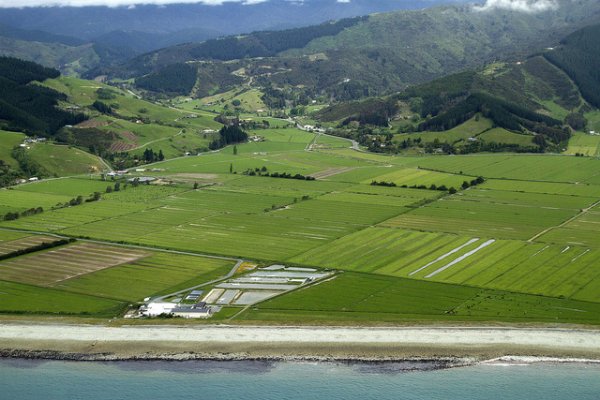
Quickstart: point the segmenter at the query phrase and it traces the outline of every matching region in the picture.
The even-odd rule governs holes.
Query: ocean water
[[[3,359],[0,363],[0,399],[20,400],[121,399],[133,400],[176,399],[252,400],[291,399],[367,399],[479,400],[551,400],[555,399],[600,400],[600,366],[580,364],[482,365],[441,370],[418,371],[406,371],[407,364],[369,364],[299,363],[249,361],[237,362],[207,362],[197,361],[175,362],[76,362]]]

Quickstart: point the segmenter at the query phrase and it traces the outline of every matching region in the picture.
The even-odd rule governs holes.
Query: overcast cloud
[[[482,11],[486,11],[498,9],[510,10],[530,13],[534,13],[557,9],[558,8],[558,4],[556,0],[486,0],[485,5],[475,7],[475,10]]]
[[[75,7],[94,6],[104,6],[115,7],[146,4],[163,5],[174,4],[189,4],[196,3],[208,5],[220,5],[226,2],[234,2],[251,5],[261,3],[270,0],[0,0],[0,8],[44,7],[61,6],[71,6]]]

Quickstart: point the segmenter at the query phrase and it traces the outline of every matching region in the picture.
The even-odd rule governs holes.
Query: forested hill
[[[0,57],[0,128],[9,130],[22,131],[27,133],[45,136],[52,135],[63,126],[69,124],[75,124],[85,119],[84,115],[67,112],[57,108],[58,101],[66,99],[65,95],[43,86],[31,83],[57,77],[61,74],[57,70],[44,67],[34,63],[8,57]]]
[[[315,117],[323,122],[338,122],[341,127],[355,124],[386,127],[392,122],[400,133],[435,132],[443,133],[454,129],[472,119],[483,117],[493,126],[510,132],[530,136],[532,145],[519,149],[525,151],[561,150],[573,131],[585,130],[587,123],[586,116],[599,106],[600,80],[600,25],[593,25],[579,30],[566,37],[558,48],[551,48],[543,52],[514,61],[496,62],[475,70],[452,74],[424,84],[412,86],[394,95],[362,101],[337,104],[321,110]],[[473,141],[468,145],[470,149],[483,142]],[[410,119],[401,117],[413,114]]]
[[[457,71],[479,66],[494,59],[510,57],[516,58],[533,51],[556,45],[561,38],[585,25],[600,21],[600,3],[596,0],[559,0],[559,8],[538,13],[529,13],[494,9],[485,11],[469,6],[436,7],[417,11],[402,11],[372,15],[367,18],[346,20],[337,23],[280,32],[259,32],[240,37],[233,37],[207,42],[171,47],[140,56],[116,69],[101,71],[120,77],[136,77],[150,73],[159,73],[166,65],[196,61],[206,87],[229,90],[225,75],[244,70],[247,79],[259,87],[269,83],[276,87],[304,87],[315,92],[327,94],[337,101],[394,92],[412,84],[423,82]]]
[[[545,58],[566,72],[572,80],[576,82],[584,98],[591,104],[600,109],[600,25],[593,25],[580,30],[568,36],[561,42],[561,46],[556,49],[545,53]]]
[[[214,60],[225,61],[248,58],[265,57],[272,57],[283,51],[296,48],[302,48],[315,39],[326,36],[334,36],[343,30],[364,20],[368,17],[356,17],[333,22],[329,22],[313,26],[276,31],[264,31],[242,36],[233,36],[209,40],[199,43],[189,43],[168,48],[142,55],[127,63],[119,73],[130,76],[137,76],[148,73],[157,69],[174,63],[192,60]]]

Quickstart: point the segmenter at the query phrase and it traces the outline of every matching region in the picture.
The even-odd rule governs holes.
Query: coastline
[[[18,358],[86,361],[161,360],[183,361],[188,360],[208,360],[237,361],[242,360],[340,362],[367,362],[422,361],[439,363],[441,368],[476,364],[480,362],[506,364],[545,362],[577,362],[600,363],[600,331],[589,329],[488,327],[412,327],[378,328],[224,326],[129,326],[115,327],[91,325],[0,324],[0,358]]]

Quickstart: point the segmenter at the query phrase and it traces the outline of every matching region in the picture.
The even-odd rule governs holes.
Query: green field
[[[97,157],[82,150],[69,146],[59,145],[50,142],[46,143],[29,143],[24,149],[29,159],[34,162],[42,166],[47,173],[52,176],[64,176],[84,174],[94,171],[100,171],[106,168],[105,164]],[[20,145],[26,137],[23,133],[0,131],[0,159],[13,168],[19,168],[18,163],[11,154],[14,148]]]
[[[478,116],[479,117],[474,117],[450,130],[438,132],[431,132],[427,131],[418,133],[403,134],[395,135],[394,141],[399,142],[409,139],[413,140],[420,139],[422,142],[427,143],[437,141],[441,143],[448,143],[452,144],[466,140],[471,137],[476,137],[482,133],[492,128],[492,121],[486,118]]]
[[[18,165],[17,161],[12,157],[11,153],[13,148],[21,144],[26,136],[22,133],[18,133],[5,131],[0,130],[0,160],[4,161],[7,164],[14,167]]]
[[[124,309],[125,304],[141,301],[145,297],[168,293],[204,283],[225,276],[235,264],[233,260],[217,259],[128,248],[122,248],[86,243],[77,243],[10,259],[0,262],[0,290],[2,297],[0,312],[29,313],[81,314],[95,316],[110,316]],[[0,242],[3,246],[27,240],[32,243],[38,236],[22,239],[1,232],[6,241]]]
[[[32,146],[28,152],[32,159],[36,161],[50,171],[53,175],[60,176],[78,175],[92,172],[96,173],[107,169],[106,165],[97,157],[79,149],[64,145],[58,145],[46,143],[39,143]]]
[[[522,146],[528,146],[532,145],[533,135],[527,135],[514,133],[502,128],[494,128],[484,132],[478,136],[478,139],[482,140],[485,142],[503,143],[510,144],[516,144]]]
[[[332,323],[370,325],[374,323],[395,323],[403,321],[486,321],[490,320],[507,321],[526,321],[586,323],[596,324],[600,323],[600,304],[547,297],[516,294],[508,292],[480,289],[464,286],[435,283],[405,279],[352,273],[345,273],[332,280],[264,302],[238,318],[249,321],[312,323]]]
[[[573,155],[576,154],[582,154],[586,156],[600,156],[600,136],[587,134],[588,133],[575,132],[569,141],[569,144],[566,152],[564,153]]]
[[[215,152],[163,161],[147,167],[145,173],[161,178],[159,184],[134,186],[123,183],[120,192],[104,193],[115,182],[99,180],[98,175],[42,181],[0,191],[0,211],[20,211],[32,207],[44,207],[43,213],[0,223],[0,227],[94,239],[103,242],[82,250],[56,250],[49,259],[45,251],[0,261],[0,280],[6,284],[40,289],[44,296],[85,296],[81,306],[64,312],[102,314],[147,297],[210,281],[226,274],[234,261],[162,253],[150,250],[122,250],[119,257],[94,257],[107,251],[101,248],[117,242],[239,258],[267,263],[284,263],[346,271],[327,282],[281,296],[252,307],[233,318],[246,321],[366,323],[395,323],[405,320],[445,320],[597,323],[600,310],[600,204],[600,160],[584,157],[541,155],[483,154],[464,156],[386,156],[350,150],[349,142],[289,128],[252,130],[265,141],[242,144]],[[316,180],[301,180],[245,175],[265,167],[267,172],[312,175]],[[52,209],[79,195],[86,197],[97,191],[103,194],[99,201]],[[21,308],[11,304],[11,312],[43,311],[25,296]],[[0,231],[2,243],[22,240],[28,233]],[[70,260],[58,265],[55,260],[72,258],[60,254],[80,254],[82,266]],[[464,190],[461,185],[481,175],[486,182]],[[430,185],[454,187],[457,193],[429,189]],[[396,183],[396,187],[372,186],[372,180]]]

